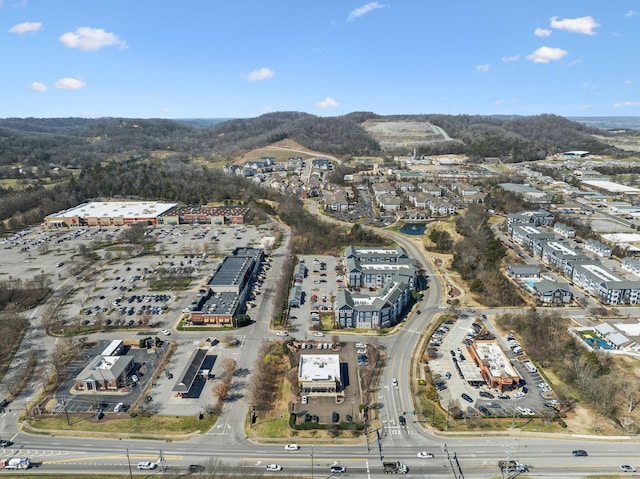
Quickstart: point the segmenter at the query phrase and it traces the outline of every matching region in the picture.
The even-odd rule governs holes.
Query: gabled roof
[[[195,349],[192,353],[186,365],[180,374],[172,390],[174,392],[187,393],[190,389],[201,368],[207,354],[207,349]]]

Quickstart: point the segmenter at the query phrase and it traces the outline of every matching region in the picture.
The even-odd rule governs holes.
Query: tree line
[[[587,349],[578,339],[568,333],[569,320],[556,313],[542,314],[532,309],[523,314],[506,314],[498,318],[498,323],[504,331],[515,331],[528,355],[538,366],[551,370],[564,384],[554,384],[554,390],[564,409],[571,409],[576,402],[583,402],[606,418],[611,420],[627,431],[636,434],[640,431],[640,423],[630,416],[640,402],[640,383],[636,374],[611,355]]]
[[[464,280],[468,282],[470,290],[481,303],[490,306],[517,306],[524,303],[517,291],[505,277],[500,270],[501,263],[506,254],[504,246],[495,238],[487,223],[489,215],[483,205],[471,205],[465,215],[457,217],[455,223],[457,232],[464,237],[453,245],[453,255],[452,268],[458,272]]]

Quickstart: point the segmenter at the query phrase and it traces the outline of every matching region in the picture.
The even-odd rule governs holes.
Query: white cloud
[[[62,78],[55,83],[55,87],[59,89],[68,90],[77,90],[85,87],[86,83],[80,80],[72,78]]]
[[[261,69],[254,70],[247,74],[240,76],[244,79],[250,81],[261,81],[269,79],[275,77],[275,72],[269,68],[265,67],[259,68]]]
[[[541,28],[536,28],[534,32],[534,35],[538,37],[547,37],[551,36],[553,30]]]
[[[48,87],[44,84],[43,83],[34,81],[30,84],[29,89],[32,91],[40,92],[47,91]]]
[[[567,55],[568,51],[558,48],[544,46],[539,48],[529,55],[526,56],[527,59],[536,63],[548,63],[552,61],[556,61],[561,59]]]
[[[575,33],[580,33],[588,35],[594,35],[596,32],[592,31],[600,25],[590,16],[581,17],[572,19],[559,19],[555,16],[550,18],[550,27],[557,29],[564,30]]]
[[[10,33],[14,33],[22,35],[22,34],[34,32],[38,31],[42,29],[42,22],[23,22],[12,26],[9,30]]]
[[[504,57],[502,57],[502,61],[505,62],[514,62],[519,61],[521,55],[517,54],[516,55]]]
[[[623,102],[615,103],[613,106],[617,108],[622,107],[640,107],[640,101],[633,101],[635,102],[630,101],[627,101]]]
[[[116,35],[101,29],[96,29],[88,27],[80,27],[74,32],[67,32],[59,37],[60,42],[70,48],[78,48],[85,51],[90,51],[97,50],[104,47],[111,46],[116,46],[120,48],[126,48],[127,44]]]
[[[158,110],[159,112],[164,113],[170,113],[171,111],[172,110],[168,107],[159,107]]]
[[[632,85],[632,81],[630,80],[626,80],[624,81],[625,85]]]
[[[630,10],[625,13],[625,17],[632,17],[637,15],[638,13],[639,12],[632,10]]]
[[[504,104],[506,102],[503,100],[496,100],[492,103],[496,106],[499,106]]]
[[[383,5],[378,2],[371,2],[366,4],[351,11],[348,16],[348,21],[352,21],[374,10],[378,9],[385,8],[385,5]]]
[[[490,66],[491,65],[487,64],[476,65],[475,69],[477,72],[484,73],[488,72],[490,70]]]
[[[583,110],[587,110],[591,108],[593,106],[590,104],[585,104],[581,105],[581,107]]]
[[[322,101],[315,104],[316,108],[321,109],[326,109],[331,107],[335,107],[339,106],[339,103],[333,99],[329,97],[326,98],[326,99]]]

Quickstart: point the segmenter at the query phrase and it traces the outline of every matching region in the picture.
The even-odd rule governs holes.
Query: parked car
[[[462,393],[461,397],[466,401],[472,403],[474,401],[470,396],[465,393]]]

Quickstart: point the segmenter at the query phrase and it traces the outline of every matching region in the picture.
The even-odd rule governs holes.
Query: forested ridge
[[[312,150],[334,155],[385,155],[378,143],[361,125],[365,120],[392,121],[427,121],[443,128],[457,142],[445,142],[423,149],[422,153],[463,153],[475,158],[490,156],[500,157],[506,161],[525,161],[542,158],[546,155],[573,149],[588,150],[597,154],[617,154],[618,150],[593,138],[594,134],[607,135],[611,133],[554,115],[541,115],[526,117],[496,117],[461,115],[408,115],[380,116],[365,111],[337,117],[321,117],[299,112],[279,112],[248,119],[228,120],[200,128],[195,120],[183,121],[156,119],[124,119],[120,118],[88,119],[71,118],[51,119],[0,119],[0,166],[17,165],[44,168],[52,164],[65,167],[83,167],[117,157],[145,157],[157,150],[169,151],[179,158],[229,159],[246,151],[289,138]]]

